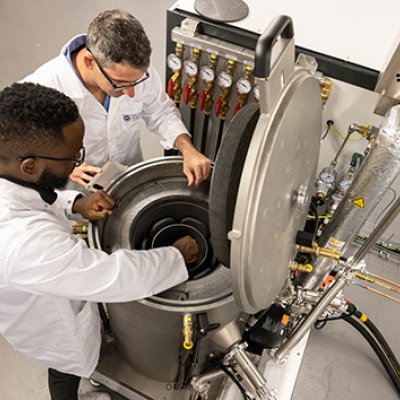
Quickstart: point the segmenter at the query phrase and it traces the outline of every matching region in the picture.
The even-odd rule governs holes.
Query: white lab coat
[[[188,133],[186,128],[175,105],[162,88],[160,77],[153,67],[149,68],[150,78],[143,83],[135,87],[135,97],[131,98],[126,95],[116,98],[111,98],[108,112],[86,88],[78,77],[65,56],[65,49],[73,41],[83,40],[84,35],[78,35],[65,45],[59,56],[47,62],[30,75],[24,78],[23,81],[29,81],[57,89],[72,98],[77,105],[85,124],[84,145],[86,149],[86,161],[93,165],[102,166],[110,159],[114,160],[126,165],[131,165],[143,160],[142,151],[140,145],[140,120],[143,119],[148,129],[162,137],[161,143],[165,149],[173,148],[176,137],[183,133]]]
[[[52,205],[45,203],[36,191],[0,178],[0,332],[13,348],[45,367],[51,367],[62,372],[88,377],[94,370],[98,362],[101,341],[99,316],[96,302],[124,302],[146,297],[158,293],[187,279],[187,271],[182,257],[177,249],[169,247],[146,251],[119,250],[110,255],[102,251],[88,248],[83,239],[71,233],[71,226],[65,215],[63,199],[59,199]],[[68,197],[67,191],[63,196]]]

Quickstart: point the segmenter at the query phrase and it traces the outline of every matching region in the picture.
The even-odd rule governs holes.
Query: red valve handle
[[[189,103],[190,97],[190,88],[189,84],[186,84],[184,90],[184,103],[187,105]]]
[[[233,115],[237,115],[235,114],[240,110],[242,106],[240,102],[237,102],[233,111]]]
[[[200,95],[199,100],[199,107],[202,112],[203,110],[205,105],[206,95],[206,91],[203,89]]]
[[[216,101],[215,110],[216,116],[219,116],[221,114],[222,110],[222,97],[221,95],[219,96],[218,97]]]
[[[174,94],[174,84],[172,76],[168,81],[168,89],[167,89],[169,97],[172,98],[173,98]]]

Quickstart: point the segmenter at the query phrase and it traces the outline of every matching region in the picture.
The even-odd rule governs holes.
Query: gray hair
[[[86,45],[102,65],[109,68],[115,63],[120,63],[124,62],[137,69],[146,70],[150,64],[151,47],[150,42],[140,22],[132,15],[122,10],[116,9],[105,11],[101,13],[90,23],[87,34]]]

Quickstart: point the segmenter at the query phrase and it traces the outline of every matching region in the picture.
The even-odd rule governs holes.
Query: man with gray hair
[[[149,40],[140,22],[127,12],[120,10],[109,10],[101,13],[90,23],[87,35],[78,35],[65,45],[60,55],[44,64],[23,80],[39,83],[59,90],[73,99],[77,105],[84,121],[86,129],[84,145],[86,149],[86,162],[75,168],[69,178],[74,182],[85,186],[109,159],[128,165],[134,164],[143,160],[140,144],[140,120],[143,119],[148,129],[162,137],[161,143],[165,149],[178,149],[184,158],[183,170],[188,179],[188,185],[197,185],[209,176],[212,161],[196,150],[174,104],[163,90],[160,77],[150,63],[151,47]]]

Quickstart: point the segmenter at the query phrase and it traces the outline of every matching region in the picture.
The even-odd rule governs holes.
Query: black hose
[[[384,337],[379,330],[372,321],[361,312],[357,308],[353,303],[348,302],[348,310],[356,317],[365,324],[377,341],[386,355],[395,370],[397,375],[400,376],[400,366],[395,354],[391,349]]]
[[[380,360],[382,364],[386,370],[394,385],[400,396],[400,378],[391,364],[388,359],[387,356],[377,342],[377,341],[368,331],[359,320],[351,316],[343,314],[343,319],[359,331],[367,341],[370,345]]]
[[[224,119],[220,119],[220,123],[217,137],[216,146],[214,156],[214,161],[217,155],[222,141],[224,125],[225,120]]]
[[[221,368],[224,373],[235,383],[239,390],[245,400],[250,400],[250,399],[243,387],[241,385],[237,378],[235,377],[233,373],[231,373],[227,367],[222,364],[221,363]]]
[[[104,330],[106,334],[110,334],[111,333],[110,322],[106,312],[103,304],[102,303],[98,303],[98,306],[100,317],[103,323]]]
[[[191,108],[190,119],[190,126],[189,131],[191,135],[191,139],[194,146],[195,144],[195,131],[196,113],[196,108],[194,107],[195,108]]]
[[[400,365],[395,355],[386,341],[380,332],[370,319],[367,319],[364,323],[370,330],[377,339],[379,343],[389,359],[389,360],[393,366],[396,370],[398,376],[400,376]]]
[[[206,145],[208,132],[208,128],[210,116],[210,114],[205,114],[204,117],[203,127],[201,141],[201,150],[200,148],[201,153],[205,154],[206,149]]]
[[[319,216],[318,209],[316,205],[312,200],[310,203],[310,208],[311,210],[314,215],[315,221],[314,221],[315,223],[313,227],[313,234],[314,238],[314,241],[318,232],[319,222]]]

